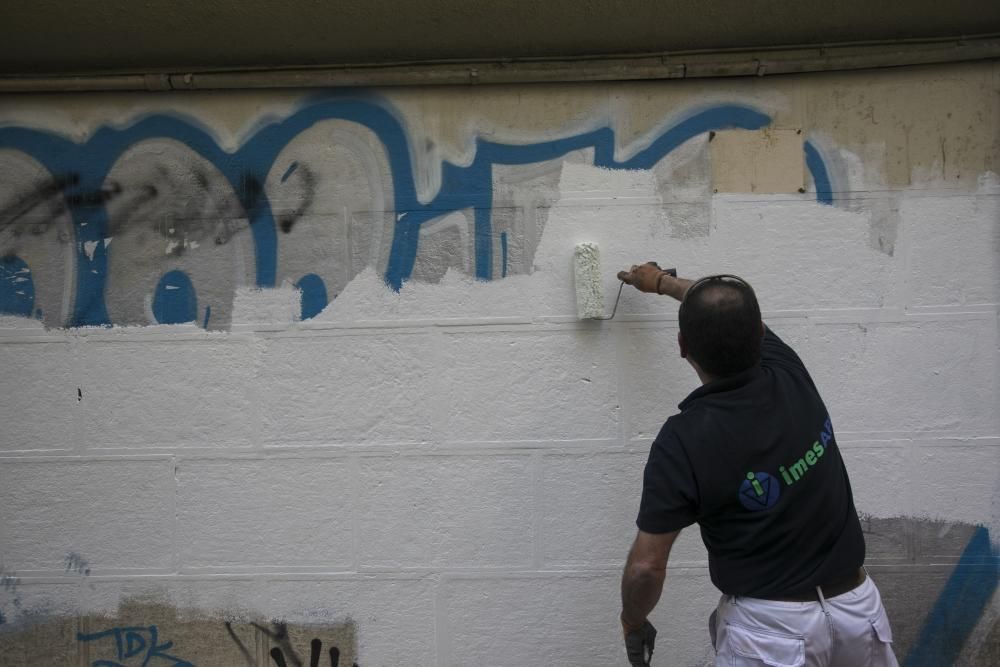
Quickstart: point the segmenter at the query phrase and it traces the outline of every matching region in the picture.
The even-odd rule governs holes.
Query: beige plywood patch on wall
[[[758,131],[732,130],[714,132],[710,144],[713,186],[715,192],[748,193],[796,193],[803,190],[805,179],[805,164],[802,132],[796,129],[784,129],[766,128]]]

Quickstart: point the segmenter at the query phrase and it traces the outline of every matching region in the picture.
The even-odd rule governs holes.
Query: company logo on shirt
[[[745,479],[740,486],[739,499],[742,505],[750,511],[758,511],[770,508],[778,501],[780,494],[780,485],[779,480],[765,472],[748,472]]]
[[[738,498],[743,507],[750,511],[761,511],[773,507],[780,498],[780,481],[776,476],[763,472],[747,472],[746,477],[740,485]],[[804,478],[813,466],[817,465],[826,452],[826,448],[833,437],[832,423],[827,417],[819,437],[804,453],[801,457],[787,466],[779,466],[779,472],[786,485],[790,486]]]

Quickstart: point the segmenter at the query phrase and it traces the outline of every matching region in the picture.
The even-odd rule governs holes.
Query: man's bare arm
[[[621,620],[626,635],[642,627],[648,615],[656,605],[662,592],[670,549],[680,531],[660,534],[647,533],[640,530],[631,548],[621,581],[622,609]]]
[[[689,280],[675,277],[651,263],[640,265],[633,265],[629,271],[622,271],[618,273],[618,278],[627,284],[631,285],[644,292],[661,294],[670,296],[679,301],[683,299],[685,293],[693,282]]]

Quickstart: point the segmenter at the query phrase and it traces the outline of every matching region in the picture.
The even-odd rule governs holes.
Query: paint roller
[[[578,319],[609,320],[615,316],[625,282],[620,283],[618,293],[610,316],[604,316],[604,294],[603,281],[601,276],[600,253],[597,243],[585,242],[576,245],[574,252],[574,277],[576,292],[576,300]],[[676,276],[676,269],[666,269],[667,273]]]

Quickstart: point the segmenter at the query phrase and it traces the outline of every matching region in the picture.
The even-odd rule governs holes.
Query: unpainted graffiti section
[[[0,667],[30,665],[108,667],[148,665],[247,667],[346,667],[365,663],[358,656],[357,629],[347,608],[339,622],[302,625],[229,612],[227,617],[194,610],[180,610],[158,599],[138,598],[124,602],[114,616],[59,617],[36,609],[25,609],[19,598],[20,579],[14,572],[0,567],[0,608],[6,611],[10,621],[0,625]],[[948,665],[996,665],[1000,659],[1000,617],[995,608],[1000,558],[987,528],[970,524],[903,518],[881,519],[862,516],[871,575],[877,580],[893,624],[894,648],[904,667],[926,667]],[[66,557],[67,577],[86,577],[91,564],[73,552]]]
[[[17,629],[0,633],[0,666],[27,665],[109,667],[266,667],[350,667],[355,664],[356,648],[355,627],[351,621],[323,626],[300,626],[277,621],[230,621],[194,612],[180,612],[165,604],[143,599],[125,602],[114,617],[84,616],[73,618],[49,618],[22,623]]]
[[[615,134],[610,127],[543,141],[507,145],[477,138],[473,160],[467,166],[443,162],[438,192],[428,202],[418,199],[410,141],[403,120],[382,99],[337,97],[310,103],[284,119],[263,125],[234,152],[224,150],[210,131],[192,119],[170,114],[149,115],[122,127],[102,126],[81,142],[41,129],[3,126],[0,135],[0,314],[39,318],[48,326],[173,323],[194,322],[211,329],[230,325],[235,290],[291,284],[300,289],[302,318],[316,316],[364,267],[374,267],[394,290],[410,279],[436,281],[450,268],[487,280],[531,271],[533,248],[558,190],[555,186],[563,160],[585,160],[609,170],[651,169],[688,140],[720,130],[758,130],[772,123],[768,114],[747,105],[727,104],[694,109],[665,124],[643,147],[626,157],[617,157]],[[822,204],[833,200],[825,162],[815,146],[805,140],[801,157]]]
[[[4,610],[9,605],[8,613],[12,612],[17,615],[21,610],[21,602],[17,591],[19,580],[15,572],[7,569],[0,564],[0,626],[4,625],[7,621],[7,615]]]

